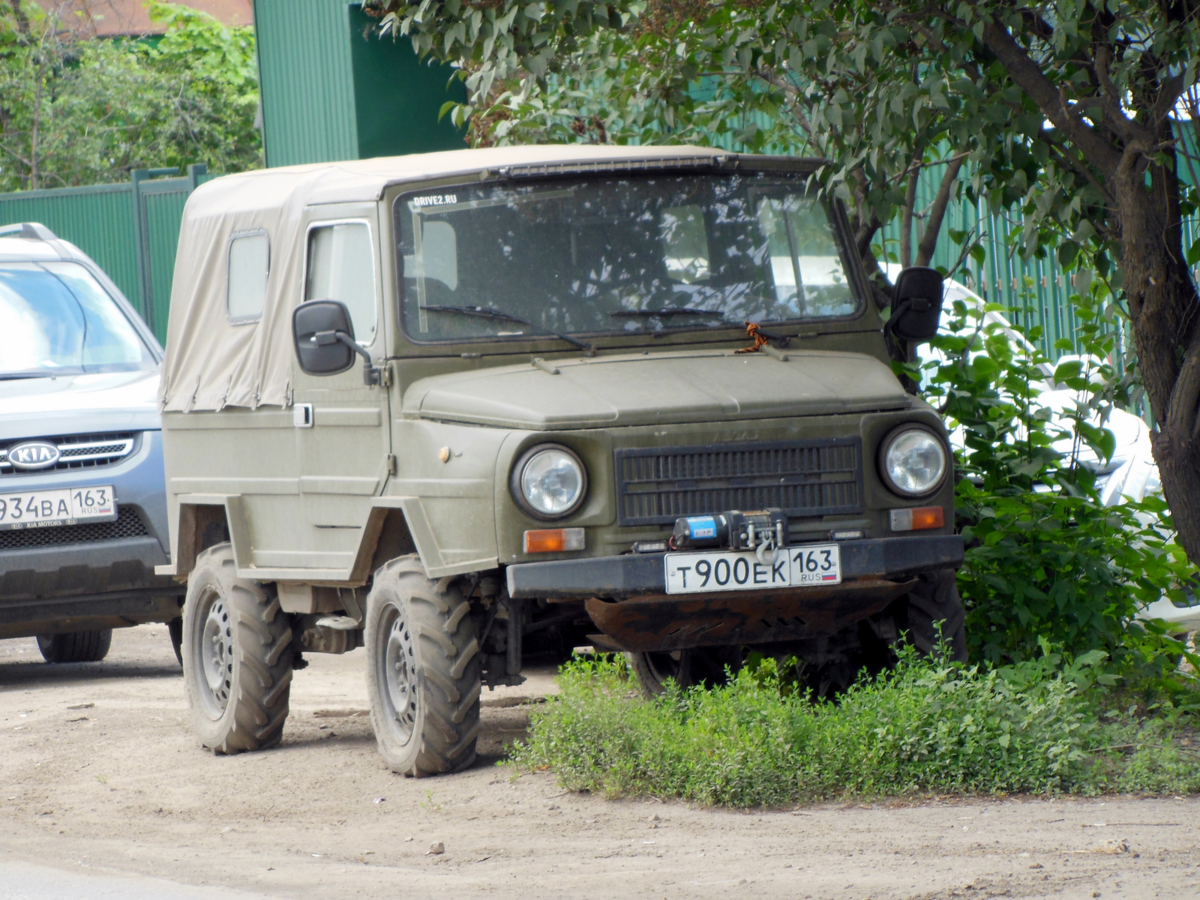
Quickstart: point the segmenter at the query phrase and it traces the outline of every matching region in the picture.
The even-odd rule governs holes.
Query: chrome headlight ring
[[[532,517],[543,520],[555,520],[565,518],[578,510],[586,497],[588,485],[587,471],[582,461],[574,451],[560,444],[540,444],[524,452],[514,465],[510,479],[510,491],[518,506]]]
[[[892,492],[906,498],[916,498],[928,496],[937,490],[943,483],[949,470],[948,452],[942,439],[929,429],[919,425],[907,424],[894,429],[881,444],[879,455],[879,471],[884,482]]]

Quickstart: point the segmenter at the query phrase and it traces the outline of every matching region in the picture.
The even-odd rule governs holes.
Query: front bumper
[[[936,535],[841,542],[843,581],[839,585],[705,594],[666,595],[663,554],[632,555],[511,565],[507,569],[509,595],[515,598],[545,598],[553,600],[584,600],[590,618],[604,634],[592,636],[595,643],[608,649],[640,652],[678,650],[702,646],[761,644],[810,639],[832,633],[879,612],[914,587],[920,574],[960,567],[964,557],[963,539],[955,535]]]
[[[629,555],[509,565],[506,569],[509,595],[514,598],[588,599],[596,597],[618,599],[643,595],[665,594],[664,554]],[[902,537],[872,540],[840,542],[843,583],[866,579],[905,580],[921,572],[962,566],[965,545],[959,535],[936,535],[925,537]],[[817,588],[799,588],[795,591],[811,591]]]
[[[166,621],[178,615],[182,586],[154,573],[155,566],[166,563],[166,507],[161,438],[159,431],[144,431],[135,452],[120,462],[105,466],[4,476],[0,481],[0,493],[6,493],[112,485],[122,518],[103,539],[78,538],[76,534],[92,534],[82,525],[23,532],[6,531],[7,540],[0,540],[0,638],[136,624],[145,621]]]

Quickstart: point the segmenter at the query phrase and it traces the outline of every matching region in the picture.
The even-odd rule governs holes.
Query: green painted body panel
[[[741,354],[731,349],[613,356],[562,360],[544,368],[528,364],[416,381],[404,394],[404,413],[440,420],[542,430],[726,421],[794,415],[812,415],[908,408],[911,401],[887,366],[868,355],[804,350],[773,356],[763,353]]]

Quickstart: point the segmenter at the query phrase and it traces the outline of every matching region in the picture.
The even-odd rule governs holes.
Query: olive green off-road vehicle
[[[897,639],[931,650],[939,620],[956,656],[963,650],[962,611],[952,577],[964,550],[952,527],[952,461],[943,425],[928,405],[906,391],[890,369],[887,342],[903,347],[931,336],[941,303],[941,276],[925,268],[902,273],[886,326],[874,304],[842,210],[812,192],[812,160],[741,156],[700,148],[609,148],[575,146],[489,149],[270,170],[221,178],[199,188],[188,201],[179,244],[161,397],[173,564],[158,570],[187,583],[182,654],[194,725],[205,747],[228,753],[271,746],[282,736],[292,675],[306,653],[366,649],[372,721],[382,755],[394,771],[419,775],[459,770],[474,760],[481,687],[519,683],[523,652],[579,643],[629,654],[646,690],[713,679],[750,649],[801,659],[804,679],[819,693],[843,687],[859,669],[885,667]]]

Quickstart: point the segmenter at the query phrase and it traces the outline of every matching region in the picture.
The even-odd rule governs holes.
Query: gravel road
[[[282,746],[262,753],[220,758],[201,750],[188,729],[182,678],[162,625],[116,631],[111,654],[103,664],[46,666],[32,639],[0,641],[0,861],[55,868],[71,886],[82,876],[105,879],[131,874],[299,900],[386,896],[528,900],[540,898],[875,898],[1194,898],[1200,895],[1199,801],[1195,799],[985,800],[826,805],[793,810],[741,813],[650,801],[615,801],[563,792],[550,774],[520,775],[500,764],[504,745],[524,732],[530,706],[554,688],[551,669],[539,669],[523,686],[485,693],[480,762],[466,774],[416,781],[391,775],[379,763],[368,721],[362,650],[341,657],[316,655],[294,681],[291,714]]]

